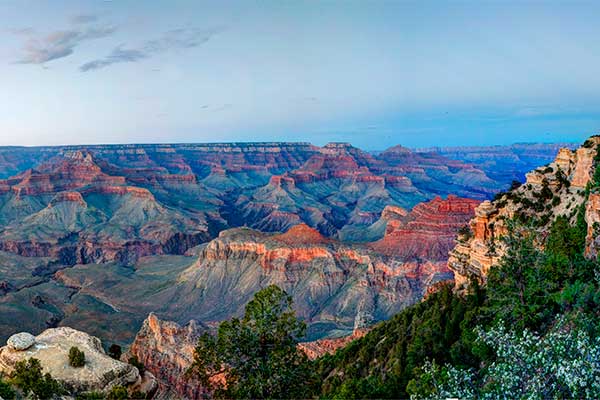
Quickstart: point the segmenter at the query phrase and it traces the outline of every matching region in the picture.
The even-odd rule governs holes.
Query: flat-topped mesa
[[[137,198],[154,200],[154,196],[148,189],[132,186],[98,186],[82,191],[85,193],[93,193],[109,195],[117,195],[121,196],[130,195],[133,197]]]
[[[353,328],[359,313],[367,313],[375,317],[373,323],[386,318],[421,299],[428,287],[441,280],[452,279],[445,261],[403,260],[397,257],[382,254],[363,244],[345,244],[333,239],[327,240],[315,230],[305,225],[297,225],[285,234],[268,234],[245,228],[232,229],[223,233],[200,250],[196,262],[179,275],[178,282],[182,283],[183,296],[192,299],[197,298],[192,309],[186,312],[185,317],[197,318],[208,323],[220,320],[221,316],[238,315],[253,293],[266,285],[274,284],[284,289],[293,297],[295,310],[308,324],[320,328],[310,336],[316,339],[339,330],[350,332]]]
[[[125,184],[125,177],[108,175],[96,164],[91,153],[84,151],[69,151],[53,158],[34,169],[30,169],[0,182],[0,190],[6,191],[6,187],[17,196],[26,195],[33,196],[43,194],[55,193],[63,191],[72,191],[93,184],[100,184],[121,185]]]
[[[501,238],[507,233],[507,221],[516,218],[523,220],[531,220],[539,238],[545,237],[553,221],[559,216],[566,216],[574,225],[580,205],[586,204],[585,217],[588,227],[585,252],[587,257],[596,257],[600,246],[598,238],[600,231],[600,199],[593,188],[588,197],[586,188],[590,187],[596,167],[597,151],[600,144],[600,137],[595,136],[588,139],[581,147],[574,151],[564,148],[560,149],[554,161],[543,167],[539,167],[526,175],[526,183],[518,187],[514,187],[508,192],[499,194],[493,202],[485,201],[475,210],[475,216],[469,223],[471,233],[460,235],[454,248],[450,251],[448,264],[455,274],[456,290],[464,291],[472,278],[484,283],[491,267],[498,264],[505,251],[505,246]]]
[[[328,154],[337,154],[344,153],[353,148],[354,148],[350,143],[346,142],[330,142],[325,145],[321,150],[321,152]]]

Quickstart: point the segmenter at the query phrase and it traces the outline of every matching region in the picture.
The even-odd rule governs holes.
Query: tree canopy
[[[312,391],[313,376],[307,356],[297,348],[298,340],[304,336],[306,327],[304,323],[297,318],[292,308],[292,299],[286,292],[276,286],[272,285],[256,293],[253,299],[247,304],[243,318],[236,318],[220,323],[216,337],[207,332],[201,337],[195,350],[193,363],[189,373],[197,375],[202,383],[211,389],[216,397],[231,398],[308,398]]]

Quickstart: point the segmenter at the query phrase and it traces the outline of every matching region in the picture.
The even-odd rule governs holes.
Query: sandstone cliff
[[[459,236],[455,248],[450,251],[448,264],[455,274],[456,288],[462,290],[473,277],[483,283],[490,268],[498,262],[504,253],[504,245],[500,239],[506,231],[506,224],[510,219],[531,220],[538,232],[541,241],[546,236],[548,227],[556,217],[562,215],[574,222],[580,207],[585,206],[585,218],[588,225],[587,245],[586,254],[590,256],[597,256],[597,233],[594,229],[594,223],[600,221],[598,196],[593,190],[589,193],[591,182],[597,163],[597,150],[600,143],[600,137],[594,136],[587,140],[583,146],[573,151],[565,148],[560,149],[554,161],[546,166],[537,168],[526,175],[526,183],[498,196],[493,202],[485,201],[476,208],[475,217],[469,222],[471,232]]]
[[[450,194],[446,200],[437,197],[429,202],[421,203],[416,206],[406,215],[393,209],[384,210],[382,217],[388,219],[385,235],[382,239],[370,245],[374,249],[384,254],[393,255],[407,259],[446,260],[448,252],[453,246],[457,232],[473,217],[475,208],[480,203],[475,200],[459,198]]]
[[[206,397],[208,393],[195,378],[186,375],[187,370],[192,365],[194,349],[201,333],[207,329],[201,326],[193,320],[183,327],[173,322],[160,320],[155,314],[151,313],[143,323],[127,353],[123,355],[124,361],[131,356],[136,356],[141,363],[157,378],[159,386],[157,397],[165,398],[172,397],[179,397],[194,400]]]

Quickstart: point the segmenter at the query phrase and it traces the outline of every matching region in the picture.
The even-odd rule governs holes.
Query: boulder
[[[26,332],[22,332],[13,335],[9,338],[7,342],[7,346],[11,349],[17,351],[22,351],[27,349],[34,345],[35,341],[35,337],[31,334]]]

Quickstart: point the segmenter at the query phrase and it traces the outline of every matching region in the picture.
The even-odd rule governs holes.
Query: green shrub
[[[97,392],[93,391],[95,392],[89,392],[81,393],[77,394],[76,399],[77,400],[105,400],[105,394],[101,392]]]
[[[143,393],[138,390],[137,390],[133,392],[130,397],[131,399],[140,400],[144,400],[148,398],[148,396],[144,393]]]
[[[83,367],[85,364],[85,356],[84,352],[80,350],[76,347],[71,347],[68,355],[69,361],[70,366],[77,368]]]
[[[126,388],[122,386],[118,385],[117,386],[113,386],[109,393],[107,394],[106,399],[109,400],[125,400],[129,399],[129,396]]]
[[[11,383],[23,392],[24,395],[42,400],[51,399],[66,392],[59,382],[53,379],[49,373],[43,374],[41,364],[39,360],[34,358],[29,359],[20,361],[15,364],[14,370],[11,376]]]
[[[463,241],[468,241],[472,236],[472,232],[470,226],[467,223],[458,230],[458,234]]]
[[[108,355],[112,358],[118,360],[119,360],[122,354],[122,347],[116,344],[112,344],[109,349],[108,351]]]
[[[0,398],[4,399],[5,400],[13,400],[15,397],[15,392],[13,388],[7,383],[0,379]]]

